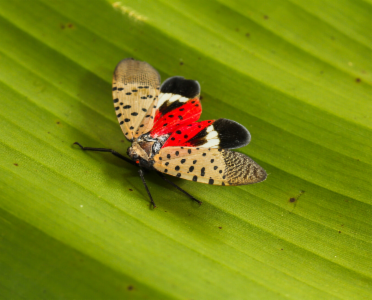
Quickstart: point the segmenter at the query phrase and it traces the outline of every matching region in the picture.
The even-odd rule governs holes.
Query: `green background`
[[[0,299],[370,299],[372,294],[372,17],[372,0],[195,1],[132,1],[0,0]],[[229,187],[210,186],[178,179],[173,181],[204,203],[200,207],[153,174],[147,174],[147,183],[159,208],[150,211],[147,195],[135,168],[109,154],[85,152],[71,146],[76,140],[86,146],[111,148],[125,154],[127,146],[115,116],[111,95],[112,72],[119,61],[127,56],[146,61],[159,71],[163,80],[170,76],[179,75],[198,80],[202,88],[203,119],[230,118],[246,126],[252,134],[251,145],[237,150],[255,159],[270,174],[265,182],[251,186]]]

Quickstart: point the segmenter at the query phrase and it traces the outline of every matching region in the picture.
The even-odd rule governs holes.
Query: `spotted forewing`
[[[152,129],[154,124],[154,120],[159,91],[160,81],[160,75],[152,66],[145,62],[134,60],[130,58],[120,61],[114,72],[112,85],[114,104],[115,109],[119,123],[126,138],[131,141],[136,138]]]

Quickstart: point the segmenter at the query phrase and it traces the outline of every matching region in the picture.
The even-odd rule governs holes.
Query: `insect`
[[[203,109],[199,100],[200,90],[199,82],[192,80],[188,80],[178,76],[169,78],[160,86],[160,74],[148,63],[128,58],[119,62],[114,72],[112,87],[114,107],[120,125],[126,139],[132,143],[126,152],[130,159],[111,149],[84,147],[76,142],[83,150],[109,152],[122,159],[139,167],[139,173],[151,202],[152,206],[156,207],[144,177],[144,169],[155,170],[160,177],[201,205],[201,202],[179,187],[162,174],[166,174],[196,182],[214,185],[245,185],[260,182],[266,179],[266,171],[246,155],[228,150],[245,146],[251,141],[250,133],[245,127],[234,121],[226,119],[198,121]]]

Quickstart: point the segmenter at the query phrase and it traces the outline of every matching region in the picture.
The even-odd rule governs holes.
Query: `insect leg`
[[[163,173],[157,172],[158,175],[164,180],[169,183],[182,192],[192,199],[194,201],[198,203],[199,205],[202,204],[202,201],[198,200],[188,193],[171,181],[162,174]]]
[[[105,152],[109,152],[123,160],[127,161],[127,162],[137,166],[135,162],[117,152],[111,149],[99,148],[84,147],[79,143],[77,142],[73,143],[77,145],[83,150],[92,151]]]
[[[156,206],[154,202],[150,192],[148,188],[144,177],[144,173],[142,169],[139,169],[139,174],[141,178],[147,192],[150,198],[151,203],[154,209],[155,207],[156,209]]]

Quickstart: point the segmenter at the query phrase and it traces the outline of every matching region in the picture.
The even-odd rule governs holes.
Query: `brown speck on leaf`
[[[62,30],[65,29],[65,25],[64,24],[60,24],[60,27]]]
[[[269,17],[266,15],[264,15],[264,19],[268,19]]]
[[[338,231],[338,233],[341,233],[341,231]]]
[[[235,31],[238,32],[240,31],[239,28],[236,28]]]
[[[199,99],[202,100],[203,98],[204,97],[200,95]]]
[[[217,227],[220,229],[222,229],[222,227]]]
[[[58,122],[57,120],[56,124],[60,124],[59,120]]]
[[[131,189],[129,189],[129,191],[134,191]]]
[[[296,201],[296,199],[292,197],[292,198],[289,199],[289,202],[293,202],[292,203]]]
[[[283,250],[283,249],[284,248],[280,249]]]
[[[14,163],[14,166],[18,166],[18,163]]]
[[[75,26],[71,23],[68,23],[67,27],[68,25],[68,28],[73,28]]]
[[[181,67],[184,63],[182,62],[180,62]]]
[[[48,132],[46,133],[50,134],[50,132]]]
[[[361,79],[360,78],[356,78],[355,80],[357,83],[361,82]]]
[[[129,285],[127,289],[129,290],[133,290],[135,288],[131,285]]]
[[[120,141],[123,143],[126,141],[122,140]]]
[[[250,37],[250,33],[246,33],[245,37],[246,35],[246,37]]]

